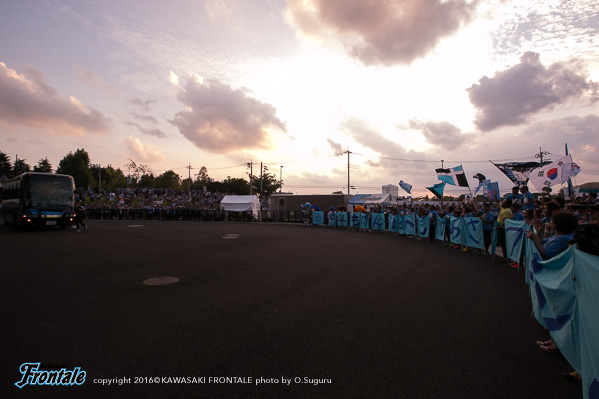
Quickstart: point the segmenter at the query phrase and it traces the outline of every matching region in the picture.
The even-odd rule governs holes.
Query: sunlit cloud
[[[272,147],[271,136],[279,132],[286,132],[286,125],[276,115],[276,109],[272,106],[247,95],[245,91],[238,89],[234,89],[214,79],[207,80],[203,83],[196,78],[192,78],[187,80],[184,90],[180,91],[177,98],[189,110],[178,112],[170,122],[178,128],[180,133],[199,148],[218,153],[228,153],[245,149],[256,148],[266,149]]]
[[[160,163],[164,162],[165,158],[162,154],[158,148],[150,144],[144,144],[137,138],[130,135],[126,141],[126,146],[130,156],[130,158],[140,162],[155,163]]]
[[[349,54],[367,65],[384,65],[409,64],[415,60],[424,57],[435,48],[442,39],[456,32],[473,18],[479,1],[451,0],[403,0],[399,1],[377,0],[368,1],[360,0],[289,0],[287,7],[287,18],[304,35],[316,37],[325,37],[332,34],[340,39],[345,45]]]
[[[505,70],[497,72],[493,78],[485,76],[468,89],[471,103],[477,108],[478,112],[475,123],[480,130],[489,131],[501,126],[517,125],[525,123],[531,116],[541,111],[551,110],[556,106],[568,101],[583,100],[590,102],[596,102],[599,97],[599,84],[588,79],[588,75],[578,62],[557,62],[546,67],[542,64],[538,53],[527,52],[522,55],[520,63]]]
[[[427,142],[447,150],[452,150],[467,144],[472,140],[474,135],[470,133],[462,133],[461,129],[451,123],[443,121],[441,122],[422,122],[414,119],[409,121],[409,128],[421,131]]]
[[[32,66],[28,66],[21,75],[13,69],[8,68],[4,63],[0,62],[0,119],[8,123],[16,125],[23,125],[36,128],[56,134],[62,134],[83,135],[88,132],[97,133],[104,133],[110,130],[109,121],[102,113],[94,108],[87,106],[80,101],[73,97],[65,98],[59,95],[57,91],[46,82],[44,73]]]

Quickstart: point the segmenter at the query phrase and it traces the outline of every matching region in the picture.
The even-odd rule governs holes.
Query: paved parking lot
[[[355,398],[581,398],[581,386],[563,379],[559,373],[570,369],[565,359],[538,351],[535,341],[549,336],[531,317],[531,307],[522,275],[486,257],[427,242],[384,234],[291,225],[228,223],[143,222],[90,222],[88,231],[68,230],[17,232],[0,225],[3,321],[2,397],[58,397]],[[71,386],[14,386],[22,377],[19,367],[26,362],[85,372],[85,383]]]

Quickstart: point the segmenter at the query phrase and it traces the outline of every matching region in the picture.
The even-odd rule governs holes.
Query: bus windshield
[[[30,175],[28,181],[26,195],[26,205],[29,207],[64,207],[73,206],[73,180],[64,176],[42,175]]]

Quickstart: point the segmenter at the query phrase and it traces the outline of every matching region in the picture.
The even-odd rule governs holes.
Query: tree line
[[[119,167],[115,168],[111,165],[103,166],[91,163],[88,152],[84,149],[78,149],[74,152],[70,152],[63,157],[59,163],[54,173],[72,175],[78,189],[91,189],[95,191],[114,191],[119,188],[156,188],[178,190],[203,190],[228,194],[247,195],[251,193],[266,197],[277,191],[281,186],[281,182],[277,180],[275,175],[263,170],[262,176],[250,176],[251,184],[247,179],[230,177],[221,181],[217,181],[209,177],[207,168],[203,166],[193,178],[183,178],[172,170],[168,170],[156,176],[149,166],[138,163],[131,159],[123,166],[124,170]],[[30,172],[53,173],[53,168],[47,157],[39,160],[33,168],[23,159],[16,158],[11,162],[10,156],[0,150],[0,175],[2,179],[15,177],[23,173]]]

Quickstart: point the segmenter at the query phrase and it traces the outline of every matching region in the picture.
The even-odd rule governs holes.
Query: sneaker
[[[509,264],[510,267],[513,268],[518,268],[519,266],[520,265],[516,262],[511,261]]]
[[[469,248],[468,247],[464,247],[462,250],[462,252],[468,252],[469,250]]]
[[[547,345],[543,345],[539,346],[540,349],[545,352],[553,354],[559,354],[560,352],[557,346],[552,342],[551,344]]]
[[[460,245],[454,245],[453,248],[456,249],[460,248]]]
[[[80,232],[82,230],[78,229],[77,228],[76,232]]]

